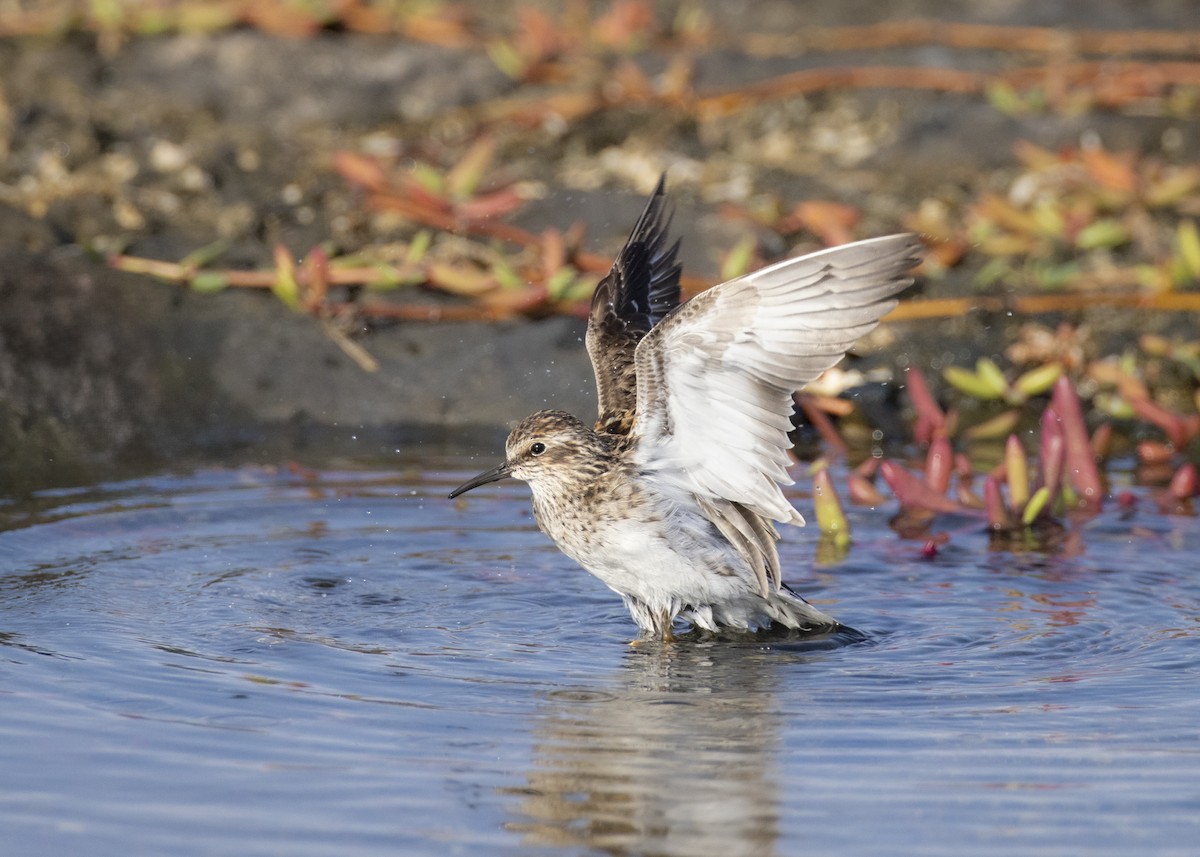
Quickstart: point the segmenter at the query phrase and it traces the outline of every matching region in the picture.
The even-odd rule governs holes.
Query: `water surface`
[[[1144,501],[1131,517],[1114,510],[1082,526],[1067,554],[994,552],[971,522],[947,522],[952,541],[933,559],[886,528],[890,509],[852,511],[856,540],[846,559],[818,565],[812,532],[790,531],[781,551],[790,583],[825,609],[865,632],[868,639],[702,641],[628,646],[635,630],[617,598],[556,551],[535,529],[524,486],[511,482],[481,488],[458,503],[445,500],[447,488],[491,462],[448,457],[410,469],[353,463],[310,471],[256,467],[202,470],[38,495],[0,504],[0,817],[7,855],[52,855],[717,854],[1194,854],[1200,831],[1200,529],[1194,517],[1163,517]]]

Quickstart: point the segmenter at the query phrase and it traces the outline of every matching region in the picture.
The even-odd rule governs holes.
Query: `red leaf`
[[[1060,416],[1049,406],[1044,412],[1041,421],[1041,462],[1043,483],[1051,493],[1052,497],[1057,495],[1061,488],[1065,458],[1065,450],[1066,446]]]
[[[457,213],[465,220],[475,220],[492,218],[511,213],[525,204],[526,199],[518,187],[512,186],[465,200],[456,206]]]
[[[884,496],[867,478],[852,472],[848,478],[848,489],[850,501],[854,504],[875,507],[882,505],[886,501]]]
[[[992,476],[988,476],[984,483],[984,508],[989,526],[995,530],[1007,529],[1009,525],[1009,514],[1001,494],[998,480]]]
[[[1197,495],[1197,470],[1194,464],[1189,462],[1182,465],[1172,478],[1168,490],[1173,497],[1182,500]]]
[[[333,167],[345,180],[351,184],[370,190],[379,190],[389,186],[389,179],[386,173],[375,159],[353,152],[342,150],[333,154]]]
[[[852,230],[862,216],[858,209],[841,203],[818,200],[809,200],[798,203],[789,215],[783,218],[776,227],[779,232],[786,234],[804,229],[818,236],[826,246],[836,246],[851,242],[853,238]]]
[[[1144,441],[1137,444],[1137,458],[1144,464],[1155,465],[1169,462],[1173,457],[1174,451],[1169,445],[1154,441]]]
[[[906,388],[909,399],[917,415],[916,425],[914,429],[914,439],[921,444],[929,444],[936,436],[943,436],[946,420],[945,414],[935,400],[930,392],[923,373],[917,367],[910,367],[906,372]]]
[[[1121,192],[1132,193],[1137,187],[1137,176],[1127,156],[1116,156],[1101,148],[1083,148],[1080,154],[1082,163],[1093,180],[1100,186]]]
[[[1159,427],[1166,434],[1168,439],[1177,450],[1182,450],[1187,444],[1189,440],[1189,428],[1182,417],[1166,409],[1149,399],[1138,397],[1131,397],[1127,400],[1138,417]]]
[[[897,498],[903,506],[915,507],[933,512],[940,512],[953,514],[969,512],[953,500],[932,490],[925,482],[914,476],[901,466],[891,461],[883,461],[880,466],[880,472]]]
[[[1055,384],[1050,402],[1061,420],[1062,434],[1065,445],[1065,459],[1067,467],[1067,476],[1079,497],[1081,506],[1088,512],[1099,512],[1102,506],[1104,488],[1092,450],[1079,400],[1071,382],[1066,376],[1061,376]]]
[[[943,437],[939,437],[932,442],[927,455],[925,473],[925,481],[930,488],[940,494],[945,494],[948,490],[954,466],[953,456],[949,441]]]

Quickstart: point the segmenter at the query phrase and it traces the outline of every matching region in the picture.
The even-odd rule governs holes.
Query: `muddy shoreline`
[[[268,265],[272,243],[303,249],[330,240],[344,252],[396,237],[396,226],[372,217],[330,168],[332,152],[371,140],[400,141],[417,152],[465,145],[443,118],[451,111],[510,94],[515,86],[482,54],[344,33],[290,41],[243,30],[214,35],[139,39],[104,57],[89,36],[0,42],[6,157],[0,170],[0,466],[12,486],[78,481],[123,462],[217,458],[260,448],[283,457],[308,447],[368,437],[382,450],[417,443],[492,446],[514,420],[548,403],[587,415],[594,404],[579,320],[376,325],[358,339],[381,367],[365,373],[308,317],[289,312],[266,294],[234,291],[205,295],[112,270],[103,261],[111,251],[174,260],[221,237],[230,243],[225,265]],[[862,208],[864,235],[897,229],[905,210],[927,195],[961,194],[1011,169],[1013,141],[1024,138],[1049,147],[1076,144],[1083,134],[1098,134],[1110,148],[1158,151],[1168,139],[1188,149],[1175,157],[1200,157],[1196,117],[1004,115],[978,99],[923,93],[868,91],[815,97],[781,111],[796,126],[795,155],[813,166],[791,171],[737,161],[758,152],[775,114],[763,110],[709,139],[643,111],[588,119],[566,132],[538,129],[504,139],[505,169],[544,189],[514,220],[530,230],[586,220],[591,249],[613,252],[641,206],[633,177],[674,159],[687,270],[715,280],[719,253],[738,237],[698,170],[720,170],[777,186],[789,199],[834,198]],[[897,324],[864,347],[866,365],[935,367],[1002,352],[1022,319],[974,313],[938,322],[936,338],[925,324]],[[1096,310],[1070,316],[1088,325],[1097,349],[1112,349],[1148,330],[1187,330],[1193,318]],[[1165,26],[1183,4],[1166,2],[1133,17],[1115,4],[1103,14],[1116,26]],[[740,57],[715,53],[698,68],[711,81],[755,74]],[[925,295],[970,294],[970,270],[918,286]],[[823,128],[863,147],[853,158],[838,157],[820,137]],[[936,4],[916,4],[915,12],[936,13]]]

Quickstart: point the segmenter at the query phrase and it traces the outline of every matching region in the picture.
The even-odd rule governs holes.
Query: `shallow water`
[[[525,486],[511,482],[478,489],[458,504],[444,499],[448,488],[491,462],[449,458],[413,470],[347,465],[310,472],[245,468],[160,476],[0,503],[0,819],[6,854],[657,854],[1194,854],[1200,821],[1200,525],[1195,518],[1161,516],[1145,501],[1131,518],[1112,510],[1082,526],[1078,556],[990,552],[978,526],[947,521],[952,539],[933,560],[886,528],[889,509],[852,511],[856,540],[846,560],[813,568],[814,534],[789,532],[782,554],[792,585],[869,639],[699,641],[628,646],[634,630],[618,599],[551,547],[531,522]]]

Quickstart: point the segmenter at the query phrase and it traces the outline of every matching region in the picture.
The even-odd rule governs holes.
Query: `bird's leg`
[[[649,642],[654,641],[665,643],[674,643],[676,638],[673,632],[673,617],[669,611],[664,610],[656,614],[650,614],[651,622],[651,627],[643,629],[643,634],[628,644],[632,647],[639,647]]]
[[[669,611],[664,610],[656,617],[655,622],[657,632],[661,641],[665,643],[675,642],[675,637],[673,633],[673,617]]]

